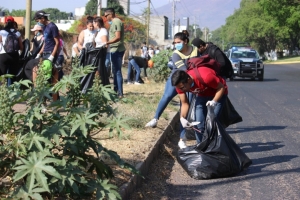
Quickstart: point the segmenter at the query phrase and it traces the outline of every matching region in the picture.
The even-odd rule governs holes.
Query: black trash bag
[[[102,47],[98,48],[94,48],[88,43],[85,48],[81,54],[85,54],[79,59],[81,59],[80,63],[81,63],[83,67],[88,65],[96,67],[94,71],[89,74],[88,74],[82,78],[80,82],[81,84],[81,90],[84,95],[88,90],[88,89],[92,87],[96,71],[98,70],[100,75],[101,83],[101,84],[106,85],[110,84],[105,64],[105,60],[106,56],[107,48]]]
[[[189,109],[187,117],[187,121],[192,122],[196,121],[195,120],[195,111],[196,97],[198,97],[194,94],[190,94],[193,96],[189,99],[191,99],[189,103]],[[192,129],[185,129],[185,133],[184,138],[186,140],[196,140],[195,131]]]
[[[220,122],[223,126],[225,128],[226,128],[230,125],[240,122],[244,121],[243,120],[242,118],[235,109],[228,97],[229,96],[227,96],[226,100],[219,116],[218,117],[218,118]]]
[[[216,118],[212,107],[208,107],[208,113],[206,119],[206,129],[204,133],[202,142],[194,146],[192,146],[179,150],[177,157],[178,161],[185,170],[192,178],[197,179],[208,179],[232,176],[235,175],[244,170],[252,164],[252,162],[248,157],[239,147],[227,133],[220,123]]]

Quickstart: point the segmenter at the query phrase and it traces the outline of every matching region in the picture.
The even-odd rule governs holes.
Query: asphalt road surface
[[[243,122],[233,125],[226,129],[229,134],[254,163],[246,170],[234,177],[206,180],[197,180],[190,178],[178,163],[170,156],[162,155],[151,165],[151,172],[138,191],[140,199],[207,199],[211,200],[228,199],[249,200],[247,199],[262,200],[267,200],[300,199],[300,105],[300,64],[287,64],[275,65],[267,64],[265,67],[265,78],[263,82],[246,79],[239,79],[228,83],[229,89],[229,97],[236,109],[243,118]],[[131,199],[136,199],[138,195],[134,194]]]

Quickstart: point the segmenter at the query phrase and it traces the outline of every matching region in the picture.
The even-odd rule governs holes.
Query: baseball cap
[[[193,39],[192,43],[194,45],[192,46],[199,47],[200,46],[201,40],[202,39],[197,38]],[[202,42],[203,42],[203,41],[202,40]]]
[[[7,23],[9,21],[14,22],[14,18],[11,16],[9,16],[5,18],[5,23]]]
[[[46,12],[42,10],[38,11],[37,11],[34,16],[34,20],[38,19],[42,17],[47,17],[51,14],[44,13]]]
[[[35,25],[33,29],[30,30],[33,31],[42,30],[42,27],[38,25]]]

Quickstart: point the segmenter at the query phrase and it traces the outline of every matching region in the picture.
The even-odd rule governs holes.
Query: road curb
[[[171,122],[168,125],[164,130],[160,137],[155,143],[152,149],[147,156],[143,162],[139,163],[136,165],[136,169],[140,171],[143,176],[147,176],[150,166],[152,162],[159,154],[160,147],[163,143],[168,133],[173,130],[174,125],[179,121],[179,112],[177,112],[170,118],[172,118]],[[138,175],[133,175],[128,182],[124,184],[119,188],[119,192],[123,200],[129,199],[129,197],[142,182],[142,178]]]

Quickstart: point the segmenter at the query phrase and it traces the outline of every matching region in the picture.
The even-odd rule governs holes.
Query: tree
[[[276,20],[277,25],[283,29],[281,32],[283,36],[287,36],[291,44],[291,48],[289,49],[294,50],[296,46],[297,48],[299,45],[300,34],[299,36],[300,28],[300,5],[299,1],[291,0],[260,0],[259,3],[262,7],[265,13],[271,17],[275,20]]]
[[[69,14],[70,13],[62,12],[56,8],[47,8],[43,9],[45,12],[50,14],[49,19],[51,19],[53,21],[64,19],[68,19],[69,15]]]
[[[91,0],[86,4],[85,15],[88,15],[93,16],[97,14],[98,2],[98,0]],[[119,1],[115,0],[108,0],[107,5],[108,8],[114,8],[115,12],[120,15],[125,15],[124,10],[124,9],[119,3]],[[102,8],[101,11],[101,15],[103,14],[106,8]]]
[[[9,15],[9,10],[3,7],[0,7],[0,12],[5,12],[6,15]]]

